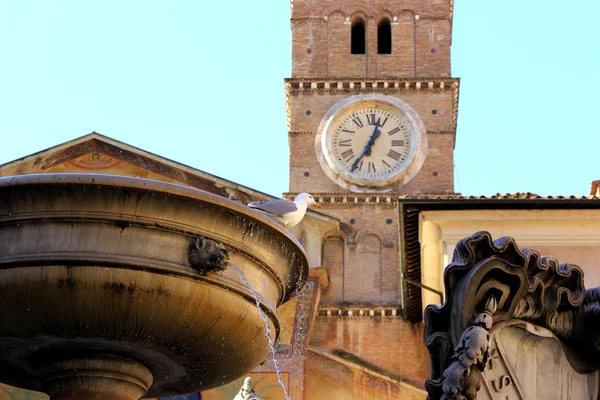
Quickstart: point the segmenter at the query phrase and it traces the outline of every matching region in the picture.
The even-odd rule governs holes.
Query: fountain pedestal
[[[49,395],[51,400],[100,399],[131,400],[137,400],[146,394],[153,381],[151,372],[141,364],[129,359],[104,355],[79,359],[73,359],[55,363],[46,368],[42,390]]]

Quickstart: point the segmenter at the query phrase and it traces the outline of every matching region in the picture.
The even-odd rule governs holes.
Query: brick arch
[[[403,9],[399,9],[394,13],[399,17],[397,18],[401,18],[405,16],[409,16],[413,18],[417,13],[418,15],[418,11],[414,11],[416,10],[401,8]]]
[[[346,19],[346,15],[343,10],[340,9],[342,8],[332,8],[332,10],[331,11],[327,13],[323,13],[323,18],[326,20],[335,15],[338,14],[342,15],[342,16],[344,20]]]
[[[352,5],[347,6],[341,5],[337,5],[335,6],[331,6],[324,9],[322,16],[326,18],[330,17],[334,13],[338,12],[342,13],[346,17],[352,19],[357,12],[362,12],[366,22],[369,15],[370,15],[369,10],[367,7],[360,5],[356,5],[352,6]]]
[[[322,240],[324,240],[330,237],[339,236],[343,238],[346,243],[348,240],[348,234],[342,231],[337,227],[333,227],[328,230],[322,235]]]
[[[344,17],[345,18],[347,14],[345,12],[341,6],[330,6],[332,7],[328,7],[322,12],[322,17],[326,19],[337,13],[341,13]]]
[[[390,22],[393,22],[394,14],[389,10],[385,8],[378,8],[374,10],[373,10],[372,14],[374,18],[377,23],[383,18],[388,18]]]
[[[365,23],[366,24],[369,18],[369,14],[363,10],[355,10],[355,11],[351,13],[349,18],[351,22],[352,21],[357,17],[359,17],[363,19]]]
[[[368,235],[373,235],[379,238],[379,240],[383,243],[384,239],[384,235],[382,231],[376,228],[371,227],[369,228],[364,228],[357,231],[351,239],[351,243],[355,246],[358,245],[363,238]]]
[[[380,230],[376,228],[364,228],[356,232],[347,242],[351,248],[355,248],[364,237],[368,235],[372,235],[377,236],[381,240],[383,247],[394,247],[395,241],[392,235],[386,235]]]

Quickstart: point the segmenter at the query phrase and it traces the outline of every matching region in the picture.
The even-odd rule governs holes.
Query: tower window
[[[366,38],[365,29],[365,21],[361,18],[357,18],[352,22],[351,31],[351,54],[365,54],[365,42]]]
[[[378,29],[378,54],[392,54],[392,38],[391,25],[389,19],[385,18],[379,22]]]

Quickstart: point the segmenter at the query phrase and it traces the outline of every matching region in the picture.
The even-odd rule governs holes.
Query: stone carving
[[[193,237],[190,243],[189,250],[189,265],[193,268],[199,271],[202,275],[206,275],[225,270],[228,264],[229,258],[228,250],[220,243],[200,236],[198,237]]]
[[[489,331],[492,327],[493,321],[492,317],[496,310],[497,306],[496,300],[494,296],[490,295],[482,312],[475,317],[473,324],[464,331],[457,346],[455,347],[451,365],[444,371],[443,376],[444,381],[443,388],[444,395],[448,398],[475,398],[480,387],[476,376],[472,374],[473,368],[477,368],[480,372],[484,370],[489,357]]]
[[[569,363],[579,372],[591,373],[600,369],[600,287],[585,291],[582,272],[578,266],[567,264],[560,265],[555,259],[541,256],[536,251],[528,249],[520,250],[512,238],[505,237],[494,241],[488,232],[479,232],[459,242],[455,251],[453,261],[446,270],[444,276],[446,300],[442,306],[428,306],[425,312],[425,342],[430,352],[432,363],[432,378],[425,383],[431,400],[446,399],[476,399],[482,380],[482,372],[494,365],[494,357],[499,358],[498,349],[490,344],[489,330],[496,324],[507,321],[522,320],[547,331],[575,351],[575,357],[569,357]],[[492,391],[502,389],[513,383],[514,378],[507,374],[501,376],[491,384]],[[502,395],[502,399],[514,397]]]
[[[246,377],[244,380],[243,386],[233,400],[262,400],[261,397],[256,394],[253,388],[252,380],[250,377]]]

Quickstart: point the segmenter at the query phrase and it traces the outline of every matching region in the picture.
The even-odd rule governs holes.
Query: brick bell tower
[[[453,0],[293,0],[291,17],[292,39],[292,77],[285,81],[290,157],[290,198],[300,192],[310,192],[324,207],[327,213],[340,219],[345,227],[339,236],[323,238],[322,266],[327,267],[331,282],[321,301],[321,305],[352,304],[398,304],[400,300],[396,199],[399,195],[415,193],[453,193],[453,152],[455,144],[459,80],[450,76]]]

